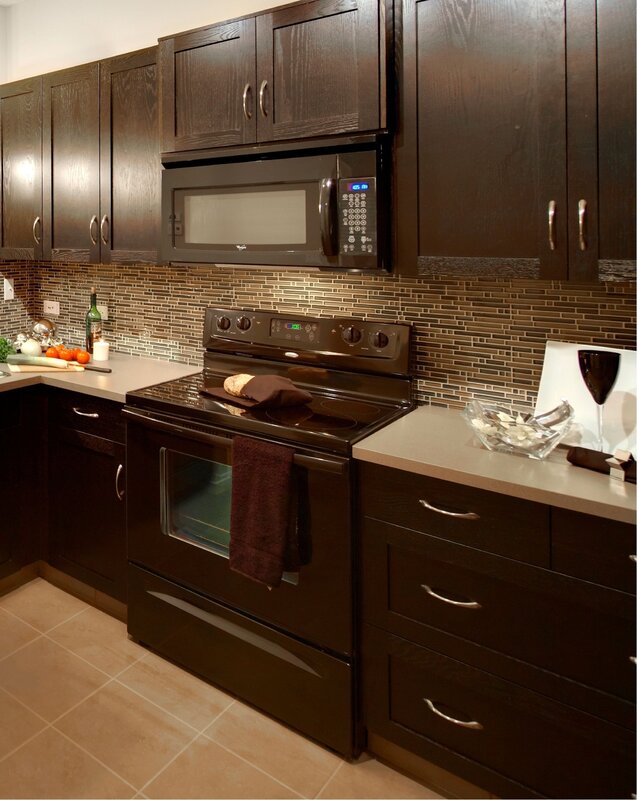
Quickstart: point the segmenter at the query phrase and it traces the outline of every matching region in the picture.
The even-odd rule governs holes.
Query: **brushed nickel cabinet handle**
[[[265,93],[268,84],[267,80],[262,80],[259,91],[259,107],[261,112],[264,117],[268,117],[268,112],[265,106]]]
[[[82,411],[76,407],[71,408],[75,414],[84,417],[95,418],[99,418],[99,412],[88,412]]]
[[[637,555],[633,554],[630,554],[629,557],[632,561],[637,562]]]
[[[551,200],[548,205],[548,237],[549,247],[551,251],[554,251],[556,247],[555,242],[555,229],[554,225],[555,223],[556,201]]]
[[[472,520],[476,520],[480,518],[478,514],[474,512],[454,512],[439,508],[431,504],[425,499],[420,499],[419,503],[427,509],[434,512],[457,519]]]
[[[98,241],[96,236],[93,235],[93,231],[94,225],[97,230],[98,224],[98,220],[97,215],[93,215],[90,221],[89,226],[89,233],[91,241],[93,245],[97,245]]]
[[[246,119],[249,120],[252,118],[252,111],[248,107],[248,96],[251,91],[251,87],[250,83],[246,83],[242,95],[242,105],[243,113]]]
[[[428,698],[424,697],[423,700],[432,712],[446,721],[458,726],[474,730],[483,730],[483,725],[477,721],[472,721],[466,722],[455,718],[445,714],[436,708],[433,702]]]
[[[104,215],[100,223],[100,232],[101,240],[104,245],[108,245],[109,235],[110,233],[108,216]]]
[[[37,230],[40,225],[41,227],[41,219],[38,215],[34,220],[32,228],[33,238],[36,244],[41,244],[41,239],[38,235]]]
[[[637,657],[635,656],[630,656],[629,659],[633,664],[637,665]]]
[[[116,495],[118,500],[122,501],[124,497],[125,491],[119,489],[119,483],[120,477],[124,469],[123,464],[120,463],[117,468],[115,479],[115,489]]]
[[[429,595],[434,598],[445,603],[458,607],[469,609],[479,609],[483,607],[478,601],[457,601],[439,594],[426,584],[421,584],[421,588]]]
[[[586,229],[586,222],[587,204],[586,200],[582,199],[578,201],[578,220],[579,242],[579,249],[584,252],[587,248]]]

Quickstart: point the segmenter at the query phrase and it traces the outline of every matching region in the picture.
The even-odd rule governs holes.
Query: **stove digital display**
[[[316,323],[309,320],[302,321],[296,320],[290,320],[272,319],[270,327],[270,335],[278,339],[294,342],[302,342],[311,343],[315,341],[317,335],[318,327]]]

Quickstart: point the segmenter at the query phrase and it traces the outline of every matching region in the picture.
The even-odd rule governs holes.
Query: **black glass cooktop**
[[[348,452],[353,443],[410,410],[412,404],[380,401],[364,398],[337,396],[328,389],[323,390],[311,389],[312,399],[308,404],[284,408],[248,409],[200,393],[203,387],[222,387],[224,377],[205,369],[202,373],[167,382],[129,393],[126,399],[127,405],[180,417],[242,432],[266,436],[274,440],[291,441],[337,452]]]

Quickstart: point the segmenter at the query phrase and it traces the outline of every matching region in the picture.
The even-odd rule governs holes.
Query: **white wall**
[[[120,54],[156,44],[159,37],[268,8],[278,4],[271,0],[150,0],[24,0],[16,5],[0,9],[0,82],[7,82]],[[2,37],[3,17],[6,29],[6,49]],[[3,52],[5,61],[3,75]]]
[[[0,6],[0,84],[3,83],[8,82],[7,71],[7,52],[6,29],[6,8]]]

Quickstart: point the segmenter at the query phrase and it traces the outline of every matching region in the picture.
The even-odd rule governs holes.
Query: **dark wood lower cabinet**
[[[120,404],[66,392],[52,397],[49,433],[49,473],[50,491],[48,561],[53,566],[89,585],[121,601],[126,601],[126,548],[124,482],[125,447],[122,441],[115,441],[122,435],[117,420]],[[69,415],[75,415],[77,426],[73,428],[66,425]],[[86,431],[93,426],[94,432]],[[114,418],[110,423],[108,414]]]
[[[364,720],[367,730],[501,797],[629,798],[635,790],[635,619],[634,526],[519,500],[533,529],[511,550],[519,531],[509,523],[517,518],[514,499],[371,464],[361,464],[362,675]],[[432,513],[421,514],[416,498],[425,498]]]
[[[43,395],[36,387],[0,393],[0,579],[7,577],[39,557],[42,530],[46,528],[45,470],[41,459],[34,458],[34,454],[43,453],[41,440],[44,430],[42,409]]]

